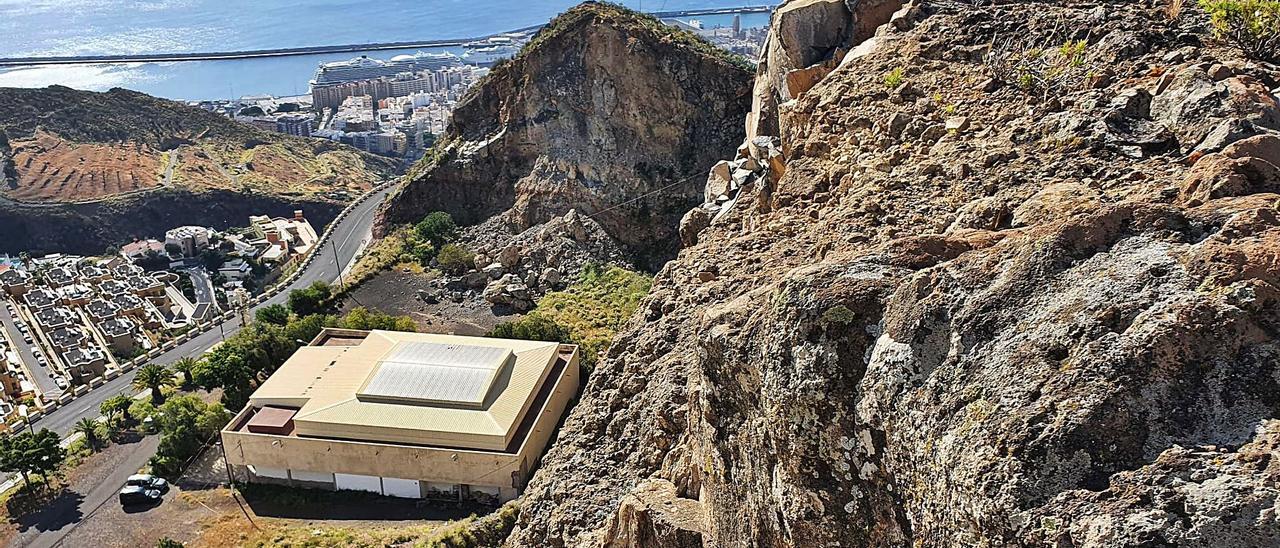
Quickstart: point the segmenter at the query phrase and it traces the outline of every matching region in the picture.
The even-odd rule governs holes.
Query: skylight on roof
[[[512,359],[512,351],[505,348],[474,345],[446,344],[427,342],[402,342],[393,347],[387,357],[378,363],[357,395],[361,401],[425,405],[479,407],[483,405],[496,380],[505,373]]]

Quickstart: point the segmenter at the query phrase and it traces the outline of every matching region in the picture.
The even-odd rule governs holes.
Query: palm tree
[[[199,360],[191,357],[184,357],[175,361],[171,366],[172,370],[183,373],[183,387],[189,387],[193,385],[193,371],[199,365]]]
[[[102,440],[99,431],[99,425],[95,420],[88,418],[83,418],[74,425],[73,432],[83,434],[87,447],[89,447],[91,452],[96,452],[99,448]]]
[[[124,422],[129,422],[131,419],[129,412],[129,408],[133,402],[131,398],[123,394],[118,394],[103,401],[100,405],[100,412],[107,417],[110,422],[116,414],[120,414],[121,418]]]
[[[174,381],[173,374],[168,368],[161,364],[152,362],[141,367],[137,372],[132,385],[138,389],[151,389],[151,403],[157,406],[163,404],[165,398],[162,392],[162,387],[172,385]]]

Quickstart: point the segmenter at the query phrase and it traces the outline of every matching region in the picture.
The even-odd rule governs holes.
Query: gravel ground
[[[499,323],[519,319],[521,314],[496,311],[479,297],[459,303],[444,301],[434,304],[425,303],[416,297],[418,291],[429,288],[429,277],[397,270],[381,272],[357,288],[343,304],[343,312],[359,306],[395,315],[408,315],[416,321],[420,330],[424,332],[473,336],[483,335]]]
[[[14,536],[9,539],[9,546],[53,546],[102,512],[120,509],[115,496],[127,476],[137,471],[154,452],[158,439],[154,436],[134,436],[117,443],[112,443],[96,454],[90,455],[77,467],[69,471],[64,481],[65,488],[39,511],[16,518],[11,518],[6,528]],[[92,543],[64,543],[63,546],[92,546]]]

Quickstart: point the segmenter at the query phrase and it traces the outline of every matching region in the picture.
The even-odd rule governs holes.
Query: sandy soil
[[[399,270],[392,270],[378,274],[357,288],[343,303],[343,312],[359,306],[395,315],[408,315],[418,323],[420,331],[434,333],[481,336],[499,323],[520,319],[521,315],[507,310],[496,310],[477,296],[458,303],[446,300],[435,304],[429,304],[417,298],[418,291],[429,289],[429,278]]]
[[[162,168],[160,153],[145,146],[129,144],[107,145],[70,143],[58,137],[41,132],[33,140],[14,142],[14,161],[18,174],[15,188],[4,188],[6,197],[26,201],[84,201],[154,187],[160,184]]]

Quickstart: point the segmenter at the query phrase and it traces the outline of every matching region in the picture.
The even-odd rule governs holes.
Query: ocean
[[[311,0],[300,2],[261,0],[0,0],[0,57],[218,51],[469,37],[491,34],[542,23],[578,3],[570,1],[468,0],[382,0],[374,3],[351,0]],[[361,53],[332,54],[221,61],[41,66],[0,69],[0,87],[42,87],[55,84],[95,91],[121,87],[178,100],[224,99],[257,94],[294,95],[307,93],[308,83],[318,63],[351,58]],[[755,5],[762,3],[740,0],[627,0],[628,7],[650,11],[662,11]],[[743,26],[767,25],[767,14],[743,15]],[[730,16],[698,17],[708,25],[728,25]],[[413,50],[368,52],[371,57],[386,58]]]

